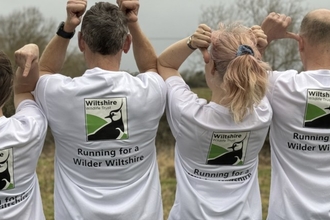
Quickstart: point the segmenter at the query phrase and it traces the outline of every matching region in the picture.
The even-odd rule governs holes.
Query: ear
[[[128,53],[129,50],[131,45],[132,39],[132,35],[130,34],[128,34],[125,40],[123,47],[123,51],[124,53]]]
[[[84,52],[85,50],[85,43],[81,32],[79,30],[78,35],[78,46],[81,52]]]

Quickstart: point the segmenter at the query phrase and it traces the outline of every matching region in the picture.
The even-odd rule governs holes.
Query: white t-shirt
[[[0,117],[0,219],[13,220],[45,220],[41,198],[38,180],[36,172],[36,168],[44,143],[47,127],[47,120],[41,110],[33,100],[27,100],[21,102],[17,108],[16,114],[9,118],[4,117]]]
[[[54,195],[55,211],[55,219],[62,220],[92,219],[137,220],[163,219],[160,183],[156,156],[155,139],[159,121],[164,112],[166,97],[166,89],[164,81],[157,73],[150,72],[141,74],[135,77],[125,72],[110,72],[97,68],[86,71],[82,77],[71,78],[58,74],[41,76],[35,91],[36,99],[42,106],[46,115],[55,140],[56,153],[55,157],[55,191]]]
[[[330,143],[329,139],[330,135],[330,70],[307,71],[299,73],[296,71],[290,70],[283,72],[274,72],[270,74],[270,83],[271,87],[267,95],[272,106],[274,113],[270,131],[271,154],[272,170],[271,185],[268,216],[269,220],[294,220],[304,219],[313,220],[318,219],[323,220],[330,219]]]
[[[175,163],[177,183],[175,202],[170,212],[169,219],[174,220],[202,219],[209,220],[238,220],[245,219],[262,220],[262,210],[257,171],[258,165],[258,154],[264,143],[272,117],[272,111],[267,99],[263,99],[259,106],[254,108],[254,112],[246,117],[242,123],[235,124],[227,108],[212,102],[208,103],[205,99],[198,98],[180,77],[175,76],[167,79],[168,98],[166,111],[169,124],[176,141],[175,150]]]

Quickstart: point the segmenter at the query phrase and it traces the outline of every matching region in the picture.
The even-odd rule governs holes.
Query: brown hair
[[[211,56],[214,61],[216,71],[219,75],[221,83],[221,88],[224,92],[224,96],[220,101],[221,104],[229,108],[234,120],[236,123],[241,122],[248,113],[253,111],[253,106],[259,104],[262,99],[265,96],[268,82],[268,75],[267,71],[271,69],[269,65],[261,60],[261,56],[256,47],[256,39],[251,30],[237,23],[226,26],[220,23],[219,30],[213,32],[212,34],[210,52]],[[238,56],[236,54],[240,45],[245,45],[251,47],[253,54],[245,54]]]
[[[13,72],[11,63],[8,57],[4,53],[0,51],[0,107],[2,107],[8,99],[12,93],[13,82],[14,78],[14,74]]]

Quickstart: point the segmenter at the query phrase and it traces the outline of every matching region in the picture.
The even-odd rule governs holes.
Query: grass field
[[[53,220],[53,188],[54,186],[53,181],[54,177],[53,173],[54,165],[54,161],[53,157],[54,153],[54,149],[49,147],[43,152],[39,160],[37,171],[39,179],[45,214],[47,220]],[[175,194],[176,183],[174,167],[173,148],[169,148],[165,152],[164,150],[158,153],[158,159],[160,174],[162,190],[164,213],[164,219],[167,219],[168,214],[173,203]],[[268,201],[269,188],[270,176],[270,167],[268,158],[260,158],[259,173],[259,180],[263,206],[263,219],[265,219],[267,213]]]

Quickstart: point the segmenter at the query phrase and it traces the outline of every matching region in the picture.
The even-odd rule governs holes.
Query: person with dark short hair
[[[42,107],[47,117],[55,142],[55,184],[54,196],[55,220],[95,220],[163,220],[163,213],[161,192],[155,142],[159,121],[163,114],[165,106],[166,88],[164,82],[157,72],[157,57],[154,49],[147,38],[143,33],[138,23],[139,0],[117,0],[118,5],[106,2],[98,2],[85,12],[87,5],[87,0],[68,0],[67,5],[67,19],[59,27],[56,34],[47,46],[40,60],[40,67],[41,75],[35,91],[36,100]],[[60,73],[70,39],[74,36],[76,28],[81,23],[81,31],[77,31],[79,48],[84,56],[87,69],[83,75],[73,78],[65,76]],[[132,45],[136,63],[140,73],[136,77],[120,69],[122,55],[128,52]]]
[[[0,52],[0,218],[3,220],[45,220],[39,186],[38,178],[36,172],[37,163],[43,147],[47,129],[47,120],[41,109],[34,100],[32,93],[39,77],[39,68],[38,64],[39,58],[39,49],[37,45],[29,43],[15,52],[15,60],[18,67],[15,75],[13,72],[11,63],[7,56],[2,52]],[[11,95],[14,90],[14,105],[16,110],[15,114],[10,117],[4,116],[2,110],[5,103]]]

